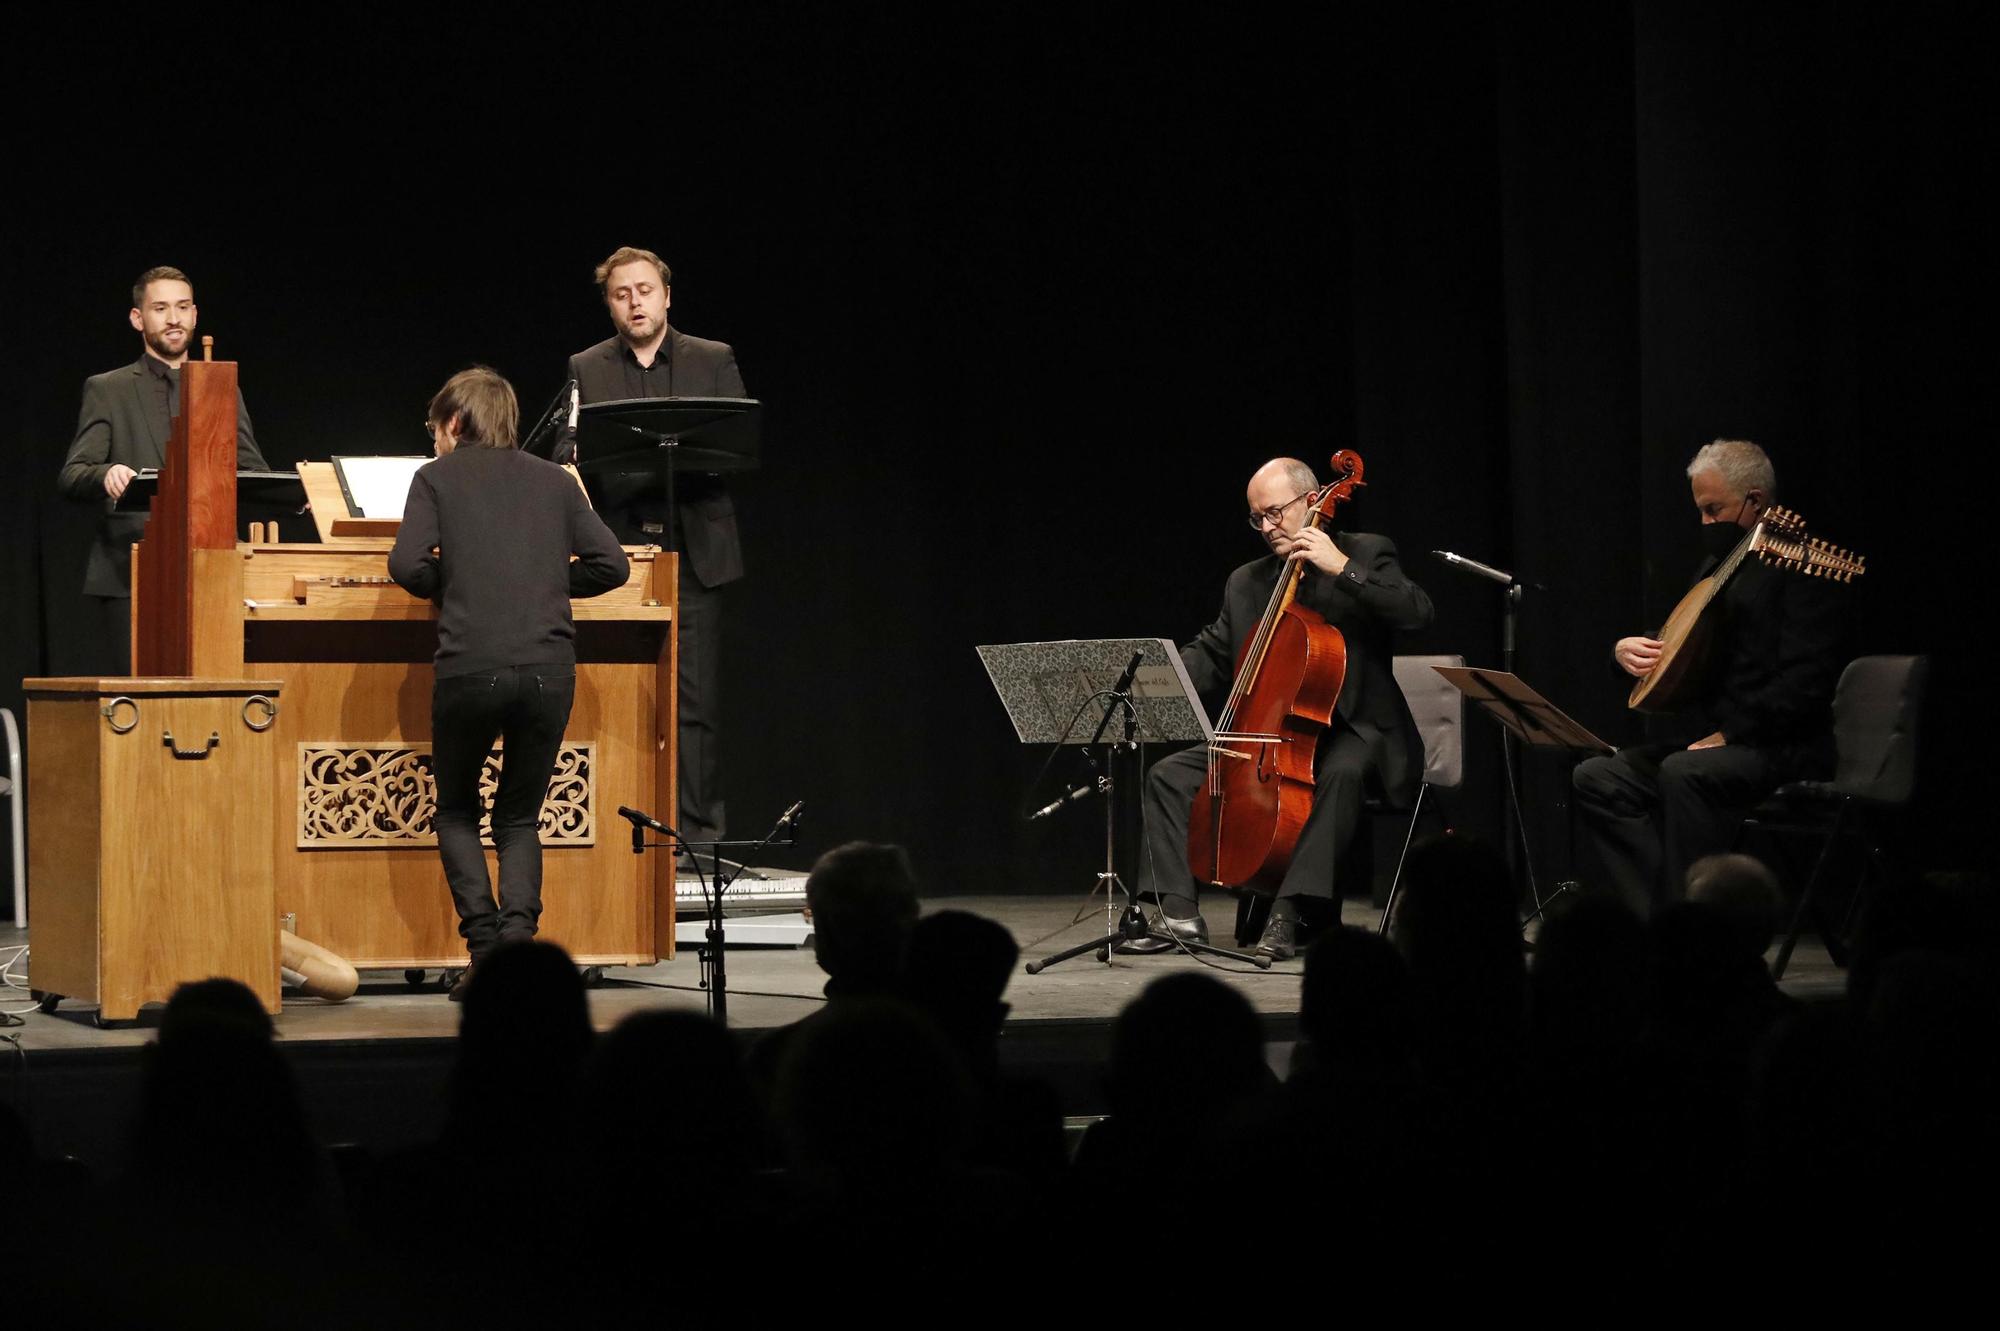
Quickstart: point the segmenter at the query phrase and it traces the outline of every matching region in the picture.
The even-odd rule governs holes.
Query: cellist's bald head
[[[1279,457],[1266,462],[1252,475],[1249,488],[1256,489],[1260,480],[1265,481],[1276,480],[1290,487],[1291,493],[1296,494],[1317,488],[1317,478],[1312,468],[1301,460],[1289,457]]]

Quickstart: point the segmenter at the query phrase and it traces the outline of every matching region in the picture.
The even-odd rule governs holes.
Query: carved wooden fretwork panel
[[[419,847],[437,845],[433,823],[435,788],[430,750],[412,745],[328,741],[299,744],[297,847],[304,849]],[[594,794],[595,744],[566,742],[558,753],[540,815],[539,836],[544,846],[589,846],[595,843]],[[481,841],[491,845],[490,808],[498,787],[502,751],[497,747],[487,757],[480,776]]]

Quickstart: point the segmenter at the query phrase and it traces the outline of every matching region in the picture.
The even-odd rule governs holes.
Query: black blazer
[[[676,477],[676,503],[680,516],[681,554],[700,585],[713,588],[740,578],[745,572],[733,499],[721,477],[686,473]],[[624,544],[662,544],[665,509],[665,484],[649,474],[588,474],[585,479],[594,506]],[[656,396],[747,397],[731,346],[724,343],[689,336],[669,326],[662,353],[668,372]],[[570,358],[568,372],[578,383],[581,402],[618,401],[630,395],[621,337],[614,336]],[[574,450],[573,437],[558,444],[557,461],[568,461]]]
[[[1346,638],[1347,671],[1335,711],[1368,745],[1387,797],[1398,806],[1413,801],[1425,762],[1421,738],[1392,670],[1394,631],[1419,630],[1431,624],[1435,610],[1428,595],[1399,569],[1394,543],[1384,536],[1362,533],[1334,533],[1333,540],[1351,562],[1338,578],[1308,567],[1301,581],[1297,601],[1319,613]],[[1236,653],[1260,622],[1283,562],[1274,554],[1236,568],[1226,582],[1220,616],[1181,650],[1190,679],[1212,716],[1226,699],[1235,677]]]
[[[143,535],[145,514],[116,514],[102,484],[111,465],[123,464],[136,470],[161,467],[171,427],[165,401],[142,358],[128,366],[86,379],[77,430],[59,477],[59,488],[68,498],[99,503],[96,537],[88,559],[83,590],[86,595],[119,597],[130,596],[130,547]],[[267,470],[239,385],[237,406],[239,470]]]
[[[1846,585],[1776,569],[1753,557],[1742,565],[1721,593],[1721,614],[1689,716],[1682,718],[1674,737],[1682,744],[1719,729],[1730,744],[1765,749],[1785,778],[1831,771],[1833,758],[1831,705],[1844,656],[1847,623],[1854,606]],[[1713,571],[1719,561],[1710,558],[1701,564],[1695,580]]]

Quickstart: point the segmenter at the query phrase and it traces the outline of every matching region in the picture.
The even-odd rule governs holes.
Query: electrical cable
[[[697,993],[707,992],[702,985],[676,984],[625,977],[607,978],[605,983],[609,985],[628,986]],[[730,996],[756,996],[824,1003],[828,1001],[824,994],[805,994],[747,990],[733,988],[729,989]]]
[[[22,944],[6,949],[0,949],[0,955],[4,955],[4,960],[0,960],[0,980],[7,989],[29,991],[29,985],[14,975],[15,969],[29,957],[30,945]],[[15,1016],[39,1010],[39,1003],[31,1001],[27,1006],[16,1008],[0,1008],[0,1014]]]

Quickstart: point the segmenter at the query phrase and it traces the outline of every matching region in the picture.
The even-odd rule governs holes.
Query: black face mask
[[[1705,554],[1719,560],[1724,559],[1748,533],[1735,520],[1702,524],[1700,531],[1701,548]]]

